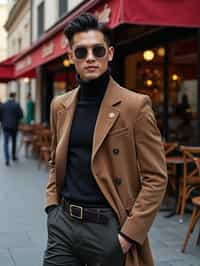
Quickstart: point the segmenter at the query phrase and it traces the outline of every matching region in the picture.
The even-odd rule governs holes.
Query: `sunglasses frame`
[[[103,58],[106,54],[107,50],[105,46],[102,44],[98,44],[94,45],[92,47],[80,46],[79,46],[74,49],[73,48],[73,53],[76,59],[81,60],[85,60],[83,59],[87,58],[88,54],[88,50],[91,49],[92,49],[92,53],[95,58]],[[76,50],[80,48],[82,48],[86,50],[86,52],[84,56],[82,57],[78,57],[76,54]],[[95,48],[99,48],[97,47],[105,49],[104,50],[104,54],[100,56],[95,55],[94,50]]]

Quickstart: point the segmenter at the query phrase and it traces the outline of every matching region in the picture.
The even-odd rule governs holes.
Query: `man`
[[[35,104],[32,99],[31,93],[28,93],[27,97],[26,112],[26,124],[30,125],[32,121],[33,122],[35,119]]]
[[[23,113],[21,108],[19,104],[15,101],[16,95],[16,94],[17,93],[11,92],[9,96],[10,98],[8,101],[1,105],[0,110],[0,118],[2,125],[4,136],[4,146],[5,162],[6,166],[9,166],[10,164],[9,145],[9,141],[11,137],[12,140],[12,157],[13,161],[17,161],[16,152],[16,141],[18,128],[19,122],[23,117]]]
[[[131,266],[153,265],[147,234],[162,200],[167,183],[166,168],[163,149],[159,132],[153,115],[149,98],[146,96],[134,93],[119,86],[111,77],[108,70],[108,64],[113,58],[114,50],[111,44],[109,30],[97,22],[96,18],[89,14],[82,14],[66,27],[65,32],[71,47],[70,58],[74,63],[78,76],[79,87],[61,96],[56,97],[52,102],[51,111],[52,148],[49,179],[46,192],[46,210],[48,214],[48,242],[44,257],[44,266],[62,265],[79,266],[83,265],[94,266],[100,265],[105,266],[120,266],[124,265]]]

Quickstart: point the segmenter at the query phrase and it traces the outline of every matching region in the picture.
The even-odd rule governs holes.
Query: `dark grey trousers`
[[[72,217],[64,211],[62,206],[58,206],[49,213],[47,222],[48,230],[48,241],[46,250],[44,256],[43,266],[113,266],[123,266],[124,264],[125,258],[118,240],[118,235],[120,227],[116,217],[112,210],[107,209],[103,209],[104,213],[109,218],[109,222],[107,225],[84,222],[81,221]]]

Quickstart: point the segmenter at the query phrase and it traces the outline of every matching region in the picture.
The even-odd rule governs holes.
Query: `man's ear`
[[[113,59],[114,55],[114,47],[112,46],[111,45],[108,49],[108,57],[110,63]]]

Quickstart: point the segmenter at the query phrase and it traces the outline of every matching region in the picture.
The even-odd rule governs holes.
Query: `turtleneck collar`
[[[77,75],[77,79],[80,86],[79,99],[79,101],[93,101],[97,102],[101,101],[104,95],[110,78],[110,74],[108,70],[101,75],[101,76],[96,79],[87,81],[81,80],[79,75]]]

